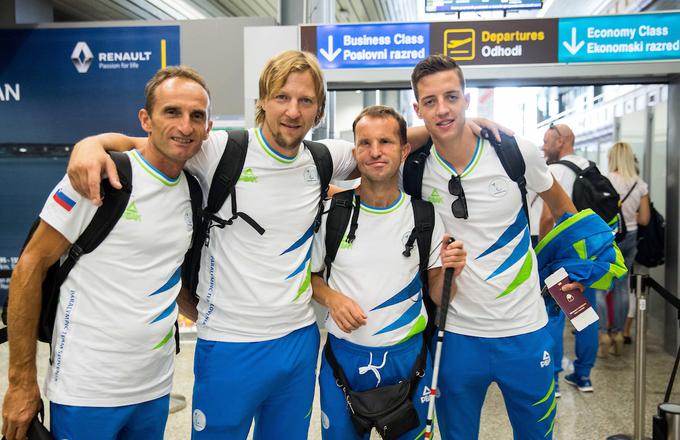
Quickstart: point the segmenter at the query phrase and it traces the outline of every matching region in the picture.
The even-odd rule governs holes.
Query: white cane
[[[450,300],[450,294],[453,277],[453,269],[448,267],[445,271],[442,296],[440,305],[437,308],[435,323],[438,329],[437,334],[436,346],[434,360],[432,382],[430,390],[430,395],[424,439],[428,439],[432,438],[433,432],[433,421],[440,363],[448,308]],[[453,242],[453,238],[449,238],[449,243]]]

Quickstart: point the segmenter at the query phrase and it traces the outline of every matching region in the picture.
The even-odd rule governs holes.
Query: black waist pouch
[[[325,356],[333,371],[338,386],[342,389],[348,404],[352,422],[358,434],[362,436],[369,433],[374,427],[384,440],[393,440],[419,426],[420,422],[418,414],[411,400],[413,392],[424,373],[427,351],[427,346],[423,342],[423,348],[415,363],[410,377],[402,382],[361,392],[352,391],[348,386],[348,382],[331,349],[330,342],[327,342],[324,349]]]
[[[420,422],[418,415],[411,400],[411,381],[407,380],[397,384],[377,388],[362,392],[355,392],[347,389],[347,398],[351,413],[351,418],[357,432],[362,436],[370,432],[374,426],[383,439],[388,440],[394,439],[419,426]]]

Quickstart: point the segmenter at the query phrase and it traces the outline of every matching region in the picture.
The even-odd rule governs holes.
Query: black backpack
[[[617,222],[617,234],[619,241],[625,236],[625,223],[621,214],[620,207],[620,196],[607,177],[601,174],[594,162],[590,161],[588,166],[582,169],[571,161],[565,160],[560,160],[552,163],[565,165],[577,175],[576,179],[573,186],[572,199],[576,209],[580,211],[589,208],[599,215],[610,226]]]
[[[664,218],[654,207],[650,202],[650,221],[646,226],[638,225],[637,238],[637,253],[635,259],[636,262],[647,267],[654,267],[664,264],[665,258],[665,222]]]
[[[515,138],[506,134],[501,132],[501,140],[499,143],[489,129],[482,129],[481,136],[491,144],[495,151],[508,177],[518,185],[522,198],[523,210],[526,216],[528,226],[529,222],[529,214],[527,200],[526,180],[524,176],[526,170],[526,166],[520,150]],[[432,139],[430,137],[423,147],[410,153],[405,162],[403,170],[403,185],[405,192],[415,198],[422,199],[422,183],[425,163],[433,145]]]
[[[62,262],[57,262],[48,268],[41,290],[42,296],[40,315],[38,325],[38,340],[51,344],[54,326],[60,295],[60,287],[81,256],[95,250],[109,234],[123,214],[128,204],[132,189],[132,171],[129,156],[123,153],[115,152],[109,152],[116,166],[122,188],[117,190],[110,186],[108,179],[102,180],[103,202],[84,231],[70,247],[66,259]],[[190,192],[194,226],[198,224],[202,195],[199,184],[193,176],[185,172]],[[32,225],[22,248],[22,253],[40,223],[39,217]],[[7,325],[8,297],[2,311],[2,322]],[[7,341],[7,328],[0,329],[0,344]],[[179,332],[177,327],[174,336],[178,343]],[[179,353],[179,342],[175,348]],[[193,234],[196,235],[196,226]]]
[[[225,149],[217,166],[211,183],[206,207],[202,211],[190,250],[185,261],[184,279],[185,285],[195,297],[196,293],[202,248],[209,244],[210,234],[210,228],[217,227],[222,229],[239,218],[245,221],[262,236],[266,231],[248,214],[238,211],[236,201],[235,187],[241,175],[248,149],[248,130],[236,130],[230,131]],[[320,198],[313,230],[318,231],[323,211],[323,202],[326,198],[329,184],[332,177],[333,169],[332,158],[328,149],[324,144],[304,140],[303,144],[311,153],[319,175],[320,183]],[[232,215],[228,220],[220,218],[217,213],[230,195]]]

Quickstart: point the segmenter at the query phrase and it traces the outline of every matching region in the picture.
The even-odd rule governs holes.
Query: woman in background
[[[648,191],[648,185],[639,177],[635,162],[635,158],[630,144],[623,142],[617,142],[610,149],[608,153],[608,178],[621,197],[621,209],[627,230],[625,237],[618,245],[623,255],[628,272],[631,272],[636,250],[636,240],[638,224],[647,225],[650,219],[650,205]],[[600,317],[600,342],[599,351],[601,357],[606,357],[611,350],[616,356],[621,354],[625,338],[623,332],[629,309],[629,275],[627,274],[622,278],[614,281],[612,292],[614,305],[613,312],[612,326],[609,327],[605,297],[608,292],[602,291],[598,292],[598,313]]]

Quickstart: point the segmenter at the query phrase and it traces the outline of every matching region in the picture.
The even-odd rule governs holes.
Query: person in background
[[[549,169],[556,181],[560,183],[568,195],[572,197],[576,174],[564,164],[552,163],[559,160],[570,161],[583,170],[589,163],[587,159],[576,154],[574,150],[575,136],[570,127],[565,124],[550,125],[544,136],[543,150],[545,158],[549,165]],[[593,387],[590,377],[590,372],[596,362],[598,347],[598,324],[594,323],[575,334],[575,349],[574,372],[563,377],[567,383],[576,387],[582,392],[593,392]],[[559,374],[562,370],[562,362],[564,341],[563,339],[565,316],[563,312],[556,308],[553,300],[550,298],[546,300],[548,310],[550,331],[555,343],[553,354],[555,373],[556,397],[560,397],[559,384]],[[544,208],[544,214],[541,220],[541,237],[553,227],[556,218],[546,214]],[[587,300],[593,305],[596,301],[596,293],[594,289],[586,288],[583,293]]]
[[[628,318],[630,301],[629,276],[633,263],[636,251],[637,225],[648,225],[650,218],[650,204],[647,183],[640,178],[636,166],[634,154],[630,144],[623,142],[616,142],[608,152],[608,177],[614,187],[620,195],[622,201],[621,208],[627,231],[624,238],[618,245],[623,255],[628,273],[623,277],[615,281],[611,292],[613,296],[613,315],[610,327],[606,299],[607,291],[597,291],[597,306],[600,319],[600,344],[599,353],[601,357],[606,357],[611,350],[616,356],[621,354],[626,337],[630,338],[630,324],[632,317]],[[624,322],[628,319],[628,334],[624,333]]]

